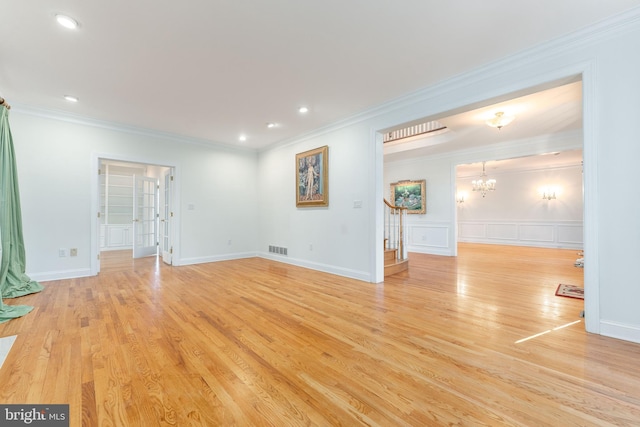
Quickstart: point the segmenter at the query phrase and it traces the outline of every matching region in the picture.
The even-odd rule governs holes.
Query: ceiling
[[[485,146],[504,142],[523,141],[534,138],[546,138],[556,134],[572,134],[581,135],[582,123],[582,81],[574,81],[496,103],[490,102],[485,106],[438,118],[436,120],[447,128],[445,132],[437,132],[433,135],[412,137],[384,144],[385,162],[406,160],[418,157],[426,157],[453,151],[472,150]],[[580,165],[582,161],[582,150],[572,150],[561,153],[546,153],[542,155],[508,159],[486,159],[486,170],[498,171],[549,168]],[[515,118],[512,122],[500,129],[488,126],[485,121],[495,116],[496,111]],[[458,165],[457,176],[474,176],[481,168],[481,163]]]
[[[247,1],[191,0],[184,2],[160,2],[156,0],[112,0],[103,2],[80,0],[9,0],[2,3],[0,17],[0,93],[16,110],[42,109],[181,136],[186,139],[260,149],[312,131],[508,55],[577,30],[640,5],[640,0],[541,0],[534,2],[515,2],[511,0],[461,0],[444,2],[432,0],[368,0],[307,2],[296,0]],[[53,17],[58,13],[69,14],[81,24],[78,30],[68,30],[58,25]],[[465,128],[464,115],[448,117],[452,127]],[[64,100],[63,95],[73,95],[80,100],[75,104]],[[311,109],[304,115],[296,110],[302,105]],[[243,133],[248,138],[243,143],[237,139]],[[268,122],[277,124],[268,130]]]

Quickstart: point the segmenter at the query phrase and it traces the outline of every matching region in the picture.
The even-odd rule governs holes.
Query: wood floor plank
[[[72,426],[226,426],[299,425],[438,426],[442,425],[505,426],[640,426],[640,345],[585,333],[581,313],[584,301],[554,296],[559,283],[583,285],[582,270],[573,266],[578,253],[565,250],[460,244],[458,258],[410,253],[410,270],[387,278],[383,284],[371,284],[258,258],[176,267],[166,266],[157,258],[132,259],[130,251],[102,253],[100,276],[47,282],[43,292],[18,299],[16,303],[34,305],[33,313],[0,325],[0,336],[18,335],[0,373],[0,400],[4,403],[69,403]]]

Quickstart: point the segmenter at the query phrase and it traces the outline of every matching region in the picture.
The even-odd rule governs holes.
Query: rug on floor
[[[564,284],[560,284],[557,289],[555,295],[558,296],[568,297],[571,298],[584,299],[584,288],[579,286]]]

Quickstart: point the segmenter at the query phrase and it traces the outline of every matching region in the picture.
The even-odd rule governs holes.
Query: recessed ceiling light
[[[240,135],[239,137],[239,141],[242,141],[243,142],[247,140],[247,139],[246,135]]]
[[[74,19],[66,15],[58,14],[55,16],[58,23],[66,28],[71,29],[77,29],[78,27],[78,22]]]
[[[65,95],[64,98],[66,100],[74,103],[78,102],[78,98],[73,96],[67,95]]]
[[[275,128],[276,126],[276,124],[271,122],[270,122],[266,124],[267,128]]]
[[[307,113],[309,111],[308,107],[303,106],[298,109],[298,111],[301,113]]]

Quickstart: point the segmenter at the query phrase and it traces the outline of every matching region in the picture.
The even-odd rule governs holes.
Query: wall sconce
[[[542,195],[542,199],[546,200],[550,200],[558,198],[557,197],[557,193],[559,193],[559,189],[556,187],[546,186],[548,187],[543,187],[539,190]]]
[[[459,204],[465,203],[464,202],[467,195],[465,192],[460,192],[456,194],[456,202]]]

